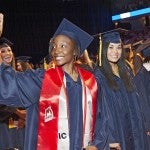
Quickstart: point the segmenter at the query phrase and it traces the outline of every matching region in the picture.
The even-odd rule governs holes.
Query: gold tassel
[[[47,65],[45,57],[44,58],[44,62],[43,66],[46,71],[48,69],[48,65]]]
[[[99,35],[99,49],[98,56],[99,62],[99,66],[102,66],[102,46],[101,33]]]
[[[13,118],[9,118],[9,126],[8,124],[9,129],[14,128],[14,122]]]

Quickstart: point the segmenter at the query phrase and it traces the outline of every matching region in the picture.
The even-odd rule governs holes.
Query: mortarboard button
[[[82,54],[85,49],[89,46],[93,39],[93,37],[89,34],[74,24],[65,18],[61,21],[61,22],[56,31],[54,34],[54,38],[57,35],[65,35],[75,40],[78,45],[80,49],[80,55]]]

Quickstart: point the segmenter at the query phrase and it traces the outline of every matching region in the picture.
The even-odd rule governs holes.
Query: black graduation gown
[[[121,147],[122,150],[147,150],[147,142],[145,137],[144,128],[141,112],[138,100],[138,95],[135,91],[131,92],[127,92],[124,85],[122,80],[116,76],[114,74],[114,79],[117,83],[119,87],[119,90],[115,91],[111,89],[108,85],[104,76],[100,70],[96,68],[95,75],[101,88],[100,97],[101,104],[100,107],[101,112],[100,113],[100,118],[101,116],[99,127],[100,132],[106,133],[103,137],[108,140],[103,140],[98,144],[109,145],[109,143],[120,143]],[[104,122],[107,127],[103,128],[105,127],[101,126],[105,124],[101,122]],[[98,140],[98,136],[97,134],[97,138]],[[108,147],[105,149],[109,149]]]

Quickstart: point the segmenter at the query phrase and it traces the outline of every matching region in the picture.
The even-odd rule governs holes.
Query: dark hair
[[[106,42],[102,44],[102,57],[101,55],[102,60],[102,64],[101,69],[106,78],[108,84],[110,88],[112,88],[114,90],[118,90],[119,88],[116,82],[113,77],[113,72],[111,66],[108,61],[107,56],[107,51],[110,43]],[[132,86],[130,77],[125,66],[126,66],[125,63],[124,52],[122,49],[122,53],[121,57],[117,63],[120,77],[123,81],[127,90],[130,91],[132,90]]]

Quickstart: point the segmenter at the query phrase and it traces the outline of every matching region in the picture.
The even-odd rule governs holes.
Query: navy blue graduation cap
[[[103,65],[102,64],[101,60],[102,50],[102,43],[107,43],[105,42],[110,43],[120,43],[121,42],[121,38],[120,34],[127,32],[128,30],[120,28],[116,28],[118,29],[115,29],[101,33],[100,33],[93,36],[97,36],[98,35],[99,37],[99,55],[98,53],[99,57],[99,66]]]
[[[31,62],[29,61],[33,58],[29,56],[18,56],[20,57],[16,57],[16,61],[19,62]]]
[[[14,44],[13,43],[4,37],[0,38],[0,45],[1,49],[3,47],[11,46],[10,47]]]
[[[64,18],[61,22],[56,31],[54,34],[54,36],[59,35],[64,35],[71,38],[72,39],[76,41],[74,42],[76,42],[80,49],[80,55],[82,54],[85,49],[89,46],[93,39],[93,37],[91,35],[84,31],[80,28],[68,20]]]
[[[143,45],[142,43],[137,49],[136,52],[142,52],[143,56],[143,57],[147,57],[150,56],[150,39],[147,39],[144,43],[143,41]]]
[[[120,33],[124,31],[126,29],[117,28],[119,29],[113,29],[115,30],[108,31],[101,33],[101,36],[102,42],[106,42],[111,43],[109,42],[114,43],[120,43],[121,41]]]

